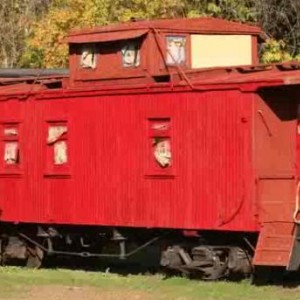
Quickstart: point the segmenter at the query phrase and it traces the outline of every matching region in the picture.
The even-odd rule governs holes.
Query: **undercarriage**
[[[156,262],[160,262],[160,266],[166,273],[174,273],[205,280],[215,280],[225,278],[245,278],[252,273],[252,260],[255,241],[255,237],[243,234],[193,231],[193,235],[189,236],[186,231],[174,230],[154,230],[126,228],[84,227],[36,225],[14,226],[13,225],[3,226],[0,243],[1,249],[1,264],[10,264],[18,260],[28,267],[35,268],[41,267],[47,256],[63,256],[89,258],[109,259],[114,261],[125,260],[138,256],[151,248],[158,250],[150,255],[158,255]]]

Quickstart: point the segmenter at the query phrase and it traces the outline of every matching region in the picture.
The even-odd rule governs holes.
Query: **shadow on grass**
[[[167,280],[176,277],[187,277],[175,272],[163,273],[159,265],[159,253],[151,252],[146,251],[133,258],[125,260],[111,259],[103,260],[92,258],[47,256],[42,267],[45,269],[54,269],[58,268],[62,269],[93,272],[98,272],[116,274],[121,276],[136,275],[152,275],[159,274],[163,275],[162,280]],[[274,268],[259,267],[261,268],[256,268],[255,273],[249,281],[256,286],[275,286],[287,288],[298,288],[300,285],[300,272],[287,272],[282,268]],[[218,281],[239,282],[245,280],[244,276],[239,278],[223,279]],[[190,278],[191,281],[200,281],[196,278]]]
[[[300,272],[290,272],[286,271],[283,267],[256,267],[255,273],[253,275],[251,279],[251,283],[254,285],[259,286],[278,286],[286,288],[298,288],[300,285]]]
[[[43,264],[43,268],[50,269],[59,267],[60,268],[68,269],[73,270],[78,270],[94,272],[99,272],[114,273],[125,276],[131,274],[131,275],[146,274],[155,274],[160,271],[159,260],[159,253],[149,253],[145,251],[134,257],[125,260],[117,259],[101,259],[93,258],[71,257],[52,257],[50,256],[46,258]]]

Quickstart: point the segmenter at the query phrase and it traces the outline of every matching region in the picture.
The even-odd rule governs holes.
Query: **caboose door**
[[[293,219],[293,215],[295,203],[296,163],[296,145],[297,109],[295,106],[295,94],[289,93],[285,90],[267,90],[257,98],[255,110],[255,158],[256,162],[257,202],[260,227],[259,237],[254,258],[254,265],[277,266],[288,267],[294,239],[294,231],[295,227]]]
[[[290,259],[288,270],[295,271],[299,270],[300,264],[300,208],[300,102],[298,102],[297,109],[297,115],[296,138],[296,180],[295,207],[294,209],[293,220],[295,224],[294,237],[294,241]]]

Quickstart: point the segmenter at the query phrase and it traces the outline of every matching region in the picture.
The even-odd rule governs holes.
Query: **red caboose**
[[[126,258],[153,244],[161,246],[161,264],[166,267],[196,274],[212,279],[236,273],[249,273],[252,265],[283,266],[294,271],[299,267],[297,234],[298,192],[298,99],[300,76],[298,63],[267,66],[257,66],[257,45],[264,37],[259,28],[217,19],[205,19],[145,21],[110,26],[72,33],[68,39],[70,46],[70,75],[39,72],[35,74],[25,73],[21,78],[2,74],[0,93],[0,192],[2,261],[12,258],[27,259],[29,265],[39,266],[44,254],[60,254],[77,256]]]

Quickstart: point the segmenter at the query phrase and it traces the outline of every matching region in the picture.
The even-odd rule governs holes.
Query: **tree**
[[[27,50],[23,57],[22,62],[23,66],[38,67],[65,67],[67,64],[67,47],[64,43],[64,39],[70,30],[98,25],[104,25],[117,22],[126,21],[133,17],[140,19],[146,19],[158,17],[176,16],[177,6],[181,6],[180,1],[174,0],[157,1],[141,0],[130,0],[126,1],[122,0],[53,0],[48,12],[43,19],[35,23],[33,27],[33,33],[27,40]],[[171,13],[174,9],[174,15]]]
[[[262,49],[262,59],[266,62],[271,62],[289,59],[293,56],[300,56],[300,0],[167,0],[163,1],[159,0],[52,0],[49,5],[49,0],[46,7],[50,6],[42,18],[35,18],[35,22],[29,26],[26,35],[22,30],[20,36],[26,37],[26,50],[19,64],[28,67],[67,67],[67,45],[63,43],[68,32],[73,29],[126,21],[133,17],[137,19],[142,19],[207,16],[218,17],[230,20],[259,24],[270,37]],[[9,28],[19,28],[12,24]],[[11,3],[7,0],[4,0],[4,3]],[[29,2],[34,0],[27,0],[24,2]],[[14,52],[18,53],[19,48]],[[21,2],[21,0],[13,0]],[[35,0],[41,2],[43,0]]]
[[[25,39],[30,33],[32,20],[36,19],[38,15],[42,13],[46,9],[49,4],[47,0],[0,0],[0,58],[2,67],[15,67],[18,63],[22,52],[25,46]]]
[[[267,63],[271,63],[288,61],[292,59],[292,57],[288,51],[287,51],[285,42],[282,40],[268,39],[264,44],[261,58],[262,62]]]
[[[254,19],[251,8],[242,1],[234,0],[205,1],[195,0],[167,0],[163,1],[157,0],[53,0],[47,14],[33,26],[33,34],[27,39],[27,51],[23,57],[22,62],[24,66],[39,67],[63,67],[67,65],[67,48],[63,41],[69,31],[73,29],[98,25],[104,25],[117,22],[128,21],[133,17],[137,19],[169,18],[178,17],[205,16],[219,16],[234,20],[253,21]]]
[[[286,45],[287,49],[293,57],[299,53],[300,37],[300,0],[261,0],[256,2],[256,6],[258,17],[259,23],[262,27],[272,38],[277,39],[282,39]]]

